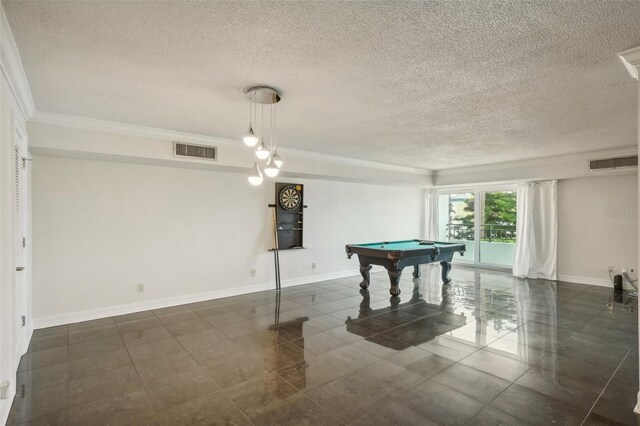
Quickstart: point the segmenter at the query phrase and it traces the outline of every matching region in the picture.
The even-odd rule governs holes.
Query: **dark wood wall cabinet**
[[[304,187],[302,184],[288,183],[278,183],[275,184],[275,193],[276,203],[271,207],[275,207],[275,234],[277,238],[276,242],[278,250],[299,249],[304,248],[303,243],[304,215]]]

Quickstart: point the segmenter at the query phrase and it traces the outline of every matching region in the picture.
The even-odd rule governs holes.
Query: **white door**
[[[18,122],[14,119],[14,184],[15,222],[16,266],[15,287],[14,292],[15,300],[16,348],[18,358],[22,355],[26,349],[28,336],[26,328],[28,299],[27,291],[28,275],[28,256],[26,255],[27,231],[28,208],[27,204],[28,196],[27,175],[26,171],[27,163],[27,153],[26,132]]]

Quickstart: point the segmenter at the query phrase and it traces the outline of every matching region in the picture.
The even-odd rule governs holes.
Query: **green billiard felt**
[[[420,244],[421,241],[409,240],[404,241],[384,242],[371,243],[365,244],[357,244],[352,246],[371,248],[369,249],[394,250],[402,250],[423,249],[428,248],[434,246],[430,244],[428,245]],[[434,245],[437,247],[445,247],[450,244],[444,243],[435,242]]]

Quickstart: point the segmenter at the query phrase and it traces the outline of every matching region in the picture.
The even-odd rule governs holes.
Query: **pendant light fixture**
[[[265,167],[264,171],[267,176],[271,178],[277,176],[279,173],[279,167],[275,164],[273,156],[275,147],[274,148],[275,132],[275,105],[272,105],[271,120],[271,126],[272,130],[271,135],[271,144],[269,153],[269,158]]]
[[[266,165],[264,171],[267,176],[271,178],[277,176],[279,172],[279,170],[275,164],[273,163],[271,158],[270,157]]]
[[[245,94],[250,104],[250,120],[249,129],[243,140],[246,145],[252,147],[256,146],[255,153],[256,159],[250,175],[248,176],[249,182],[253,185],[260,185],[263,180],[263,176],[262,171],[268,177],[274,177],[278,175],[283,162],[278,153],[276,147],[276,105],[281,99],[279,92],[274,88],[266,86],[254,86],[246,89]],[[270,145],[268,148],[265,142],[266,138],[264,124],[265,118],[264,105],[271,105],[269,116],[270,125],[268,130],[270,139]],[[254,129],[258,128],[257,104],[261,104],[260,125],[260,134],[256,135]],[[266,160],[266,163],[261,171],[260,163]],[[253,121],[251,111],[252,105],[253,103]]]
[[[246,145],[250,147],[252,147],[256,145],[258,141],[258,139],[255,135],[251,126],[251,124],[247,133],[244,137],[243,140]]]
[[[254,132],[253,127],[253,123],[251,111],[252,102],[249,103],[250,109],[250,117],[249,115],[250,121],[248,130],[243,139],[244,142],[247,146],[252,147],[254,146],[258,143],[258,139]]]
[[[263,177],[261,172],[256,161],[248,178],[249,183],[255,186],[259,185],[263,182]]]
[[[264,141],[261,141],[261,142],[257,149],[256,150],[256,157],[260,160],[265,160],[270,157],[270,153],[269,151],[264,144]]]
[[[281,168],[283,164],[283,161],[279,155],[277,151],[277,149],[274,149],[272,157],[272,159],[275,164],[278,168]]]

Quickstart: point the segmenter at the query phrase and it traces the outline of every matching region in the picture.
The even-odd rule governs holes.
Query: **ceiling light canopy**
[[[256,160],[248,179],[252,185],[260,185],[263,180],[262,170],[267,177],[274,177],[278,175],[283,162],[276,149],[276,105],[281,99],[281,95],[276,89],[266,86],[252,86],[245,90],[246,97],[249,101],[249,128],[243,139],[244,143],[250,147],[256,147],[255,154]],[[268,120],[266,132],[265,131],[265,104],[267,107],[267,116]],[[254,130],[254,129],[259,130],[259,135]],[[266,164],[262,165],[260,164],[266,160]],[[269,143],[265,144],[266,139]],[[259,108],[260,114],[257,113]]]

